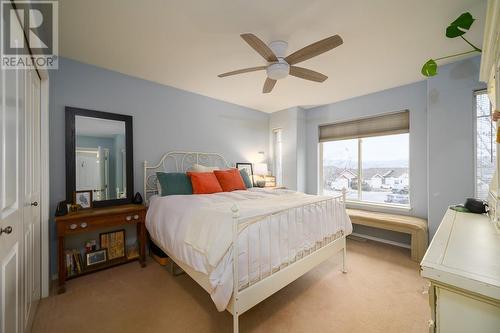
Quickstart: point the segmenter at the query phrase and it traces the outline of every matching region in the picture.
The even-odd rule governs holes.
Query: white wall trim
[[[41,125],[41,136],[40,140],[41,148],[41,194],[41,278],[41,298],[49,297],[50,281],[50,248],[49,250],[50,240],[49,228],[50,220],[50,198],[49,167],[49,80],[49,75],[47,70],[43,69],[37,69],[41,79],[40,91]]]
[[[350,234],[353,236],[383,243],[400,247],[404,248],[411,249],[411,245],[400,242],[393,241],[377,237],[371,236],[354,232]]]

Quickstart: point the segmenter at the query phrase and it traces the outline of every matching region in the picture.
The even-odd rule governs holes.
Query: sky
[[[407,167],[409,158],[409,133],[400,134],[366,138],[362,139],[362,156],[363,164],[368,167],[382,167],[386,166],[399,167]],[[357,167],[358,144],[356,139],[328,142],[323,144],[323,153],[326,164],[333,164],[340,167]]]

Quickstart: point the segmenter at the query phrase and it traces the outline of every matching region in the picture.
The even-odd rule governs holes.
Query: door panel
[[[39,171],[40,161],[40,83],[38,75],[34,70],[26,71],[25,94],[25,100],[26,104],[25,113],[25,143],[24,147],[25,157],[25,171],[24,175],[25,181],[24,204],[23,222],[24,226],[24,282],[23,286],[24,302],[24,317],[25,329],[30,327],[40,296],[40,255],[41,251],[40,246],[40,175]]]
[[[1,263],[1,272],[0,279],[1,285],[2,303],[6,305],[2,310],[2,316],[1,324],[2,322],[1,332],[19,332],[19,325],[20,321],[19,312],[19,296],[20,292],[19,285],[19,260],[18,243],[16,242],[9,253],[4,257]]]
[[[0,333],[21,332],[23,325],[22,307],[23,301],[22,291],[23,271],[22,267],[23,249],[22,241],[23,233],[24,145],[24,70],[0,70],[0,185],[0,227],[3,231],[0,235],[0,300],[1,304],[0,313]]]

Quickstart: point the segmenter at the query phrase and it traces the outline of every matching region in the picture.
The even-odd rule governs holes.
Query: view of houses
[[[362,200],[382,203],[409,204],[409,173],[407,167],[402,167],[388,168],[390,167],[378,168],[364,168],[362,171],[361,192]],[[337,193],[345,188],[348,192],[348,198],[354,199],[358,199],[358,192],[359,180],[357,169],[351,169],[341,168],[334,166],[324,166],[324,193],[332,192]]]

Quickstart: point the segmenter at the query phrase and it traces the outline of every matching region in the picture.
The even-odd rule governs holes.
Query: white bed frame
[[[343,262],[342,271],[346,274],[346,236],[344,232],[346,225],[344,229],[338,233],[316,244],[314,248],[308,251],[303,251],[301,255],[290,261],[290,255],[287,263],[277,268],[270,267],[270,273],[263,275],[261,269],[261,258],[259,253],[259,278],[255,281],[250,281],[243,287],[239,288],[239,279],[238,260],[233,260],[233,294],[226,310],[233,315],[233,332],[238,333],[239,316],[254,306],[289,284],[329,258],[340,252],[343,254]],[[222,155],[215,153],[173,151],[165,154],[156,165],[150,166],[144,161],[144,193],[146,205],[150,196],[158,193],[158,187],[156,175],[156,171],[171,172],[185,172],[194,164],[201,164],[207,166],[215,166],[222,169],[232,167]],[[238,252],[239,233],[250,224],[258,222],[270,217],[275,214],[261,215],[262,219],[251,218],[253,222],[241,223],[250,218],[240,219],[237,204],[232,206],[233,224],[233,254]],[[159,244],[156,244],[181,268],[209,293],[211,289],[206,275],[196,271],[186,264],[174,257]],[[337,200],[345,208],[345,200],[346,196],[345,191],[341,195],[328,198],[319,202],[290,208],[278,213],[287,215],[287,224],[290,220],[289,214],[298,209],[305,209],[309,206],[334,204]]]

